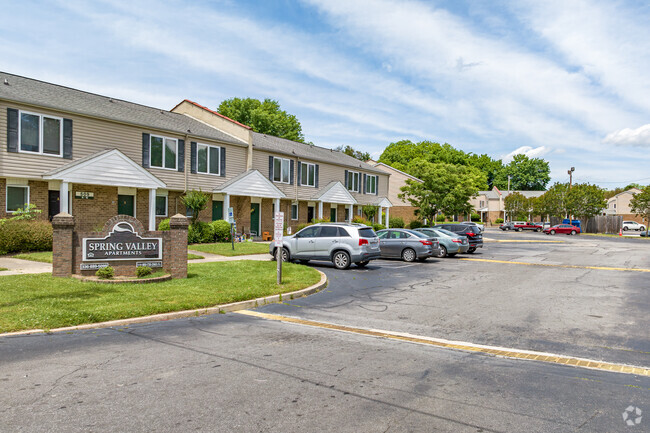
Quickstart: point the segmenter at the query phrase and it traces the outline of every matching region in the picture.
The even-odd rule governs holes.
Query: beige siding
[[[232,145],[227,145],[209,140],[198,139],[146,128],[97,119],[12,103],[8,104],[2,100],[0,104],[0,172],[3,176],[14,177],[40,178],[43,173],[69,163],[70,160],[57,157],[22,153],[11,153],[6,151],[7,107],[67,118],[73,120],[73,161],[109,148],[117,148],[140,166],[142,162],[142,133],[149,133],[177,139],[185,139],[185,170],[188,175],[188,188],[200,188],[207,190],[215,187],[244,171],[246,166],[246,148]],[[226,177],[190,174],[190,144],[191,140],[226,147]],[[168,189],[185,190],[185,173],[172,170],[150,168],[151,173],[167,184]]]
[[[301,162],[318,164],[319,168],[319,188],[304,186],[297,186],[297,169],[298,159],[294,159],[294,185],[290,185],[282,183],[273,183],[290,199],[297,200],[313,200],[313,197],[317,195],[332,181],[338,181],[345,185],[345,171],[347,167],[304,159],[300,160]],[[379,197],[385,196],[388,186],[388,175],[378,174],[379,178],[378,186],[378,195],[374,195],[351,192],[355,199],[362,204],[368,204],[377,202]],[[264,151],[255,150],[253,154],[253,168],[261,172],[267,179],[269,175],[269,156],[275,156],[285,158],[285,156]],[[364,172],[368,175],[376,175],[374,173]],[[364,171],[359,171],[363,175]]]

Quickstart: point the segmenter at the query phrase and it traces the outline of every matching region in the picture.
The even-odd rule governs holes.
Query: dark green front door
[[[212,221],[224,219],[223,218],[223,201],[213,201],[212,204]]]
[[[336,222],[337,212],[337,211],[336,207],[332,206],[330,210],[330,221],[332,222]]]
[[[259,231],[260,215],[260,204],[258,203],[252,203],[251,206],[252,211],[251,212],[251,234],[258,236],[260,235]]]
[[[118,214],[134,216],[134,196],[128,195],[118,195]]]

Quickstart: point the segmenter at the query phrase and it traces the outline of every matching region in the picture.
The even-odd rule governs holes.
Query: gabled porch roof
[[[269,198],[277,199],[282,198],[286,198],[286,195],[279,189],[266,177],[257,170],[248,170],[218,187],[214,189],[213,193],[222,193],[230,195]]]
[[[328,203],[347,204],[357,204],[356,200],[348,191],[343,184],[339,181],[332,181],[321,191],[312,197],[315,200],[324,202]]]

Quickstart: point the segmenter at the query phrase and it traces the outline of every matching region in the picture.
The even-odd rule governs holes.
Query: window
[[[308,227],[300,231],[298,236],[296,237],[303,238],[309,238],[316,237],[318,231],[320,227]]]
[[[167,216],[167,197],[165,196],[156,196],[156,216],[160,216],[165,217]]]
[[[220,175],[220,147],[207,145],[198,143],[197,146],[197,172],[200,173]]]
[[[338,233],[338,227],[334,226],[322,226],[319,235],[319,237],[337,237]]]
[[[152,135],[150,137],[150,167],[162,168],[176,170],[177,168],[177,152],[178,140],[174,139]]]
[[[347,184],[348,190],[358,192],[360,192],[360,173],[358,172],[354,172],[350,171],[349,173],[348,171],[348,179]]]
[[[315,187],[315,164],[305,163],[301,163],[301,185],[306,186],[310,186]]]
[[[273,166],[273,182],[287,183],[287,185],[290,181],[290,159],[278,158],[274,157]]]
[[[298,220],[298,204],[296,203],[291,205],[291,219],[294,220]]]
[[[9,213],[14,212],[20,208],[24,208],[26,204],[29,204],[29,186],[9,186],[8,184],[6,191],[7,191],[6,206],[6,212]]]
[[[371,175],[367,175],[366,178],[366,194],[371,194],[375,195],[377,192],[377,176]]]
[[[482,200],[481,199],[479,206],[479,207],[483,208],[485,206],[485,202]]]
[[[19,122],[19,147],[21,152],[26,152],[57,156],[62,156],[63,126],[63,119],[55,117],[20,111]]]

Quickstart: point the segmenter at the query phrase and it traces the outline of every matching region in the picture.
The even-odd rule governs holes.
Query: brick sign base
[[[175,278],[187,278],[187,249],[188,221],[185,216],[178,214],[170,218],[170,231],[146,231],[140,221],[128,215],[118,215],[107,221],[101,232],[74,232],[74,217],[65,213],[60,213],[53,218],[53,277],[69,277],[73,275],[90,276],[94,275],[98,269],[108,265],[114,268],[115,276],[136,276],[136,266],[150,266],[155,271],[161,268]],[[103,251],[99,251],[100,243],[124,235],[125,231],[127,236],[136,240],[132,245],[139,248],[144,248],[145,254],[132,259],[128,258],[128,253],[123,251],[113,252],[108,255]],[[161,242],[160,257],[146,251],[147,248],[154,249]],[[86,241],[86,255],[84,258],[84,238]],[[89,240],[97,241],[92,245],[87,244]],[[93,248],[98,248],[95,254]]]

